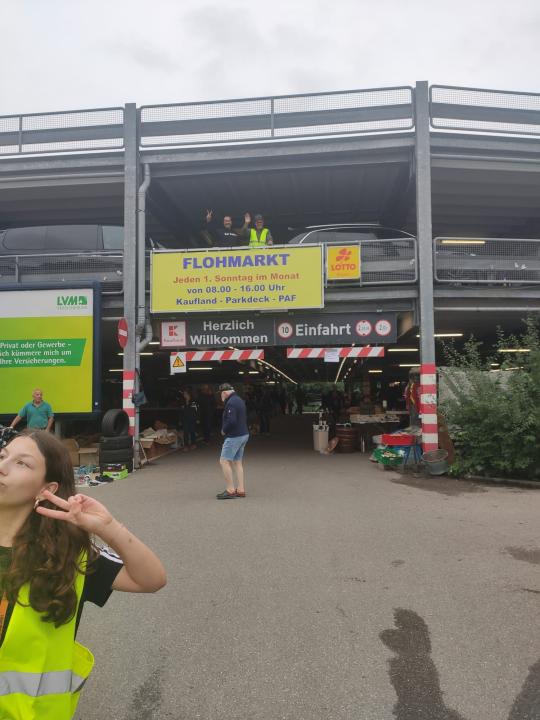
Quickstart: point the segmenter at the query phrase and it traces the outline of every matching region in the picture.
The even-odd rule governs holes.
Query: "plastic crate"
[[[398,433],[394,434],[382,434],[382,444],[389,446],[399,446],[403,447],[408,446],[412,446],[417,444],[417,436],[412,434],[404,433]]]

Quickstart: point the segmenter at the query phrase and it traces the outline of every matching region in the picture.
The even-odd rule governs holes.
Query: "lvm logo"
[[[57,307],[88,307],[88,298],[83,295],[58,295],[57,298]]]

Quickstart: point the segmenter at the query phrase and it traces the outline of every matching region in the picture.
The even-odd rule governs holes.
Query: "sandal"
[[[244,491],[242,491],[242,492],[237,490],[235,491],[236,497],[243,498],[247,497],[246,496],[246,492]]]
[[[230,493],[225,489],[224,491],[216,495],[216,498],[219,500],[233,499],[237,497],[236,492]]]

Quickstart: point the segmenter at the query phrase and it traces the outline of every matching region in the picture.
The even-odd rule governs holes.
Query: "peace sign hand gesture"
[[[40,506],[35,509],[38,514],[54,519],[71,523],[90,533],[100,535],[107,526],[111,524],[114,518],[106,507],[93,498],[82,494],[78,494],[70,497],[66,500],[58,497],[46,489],[42,493],[43,498],[61,509],[55,510]]]

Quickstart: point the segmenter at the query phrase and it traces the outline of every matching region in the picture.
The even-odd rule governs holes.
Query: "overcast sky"
[[[0,0],[1,51],[0,70],[0,114],[117,106],[129,102],[156,104],[413,84],[418,79],[433,83],[540,92],[539,54],[540,42],[540,0],[221,0]]]

